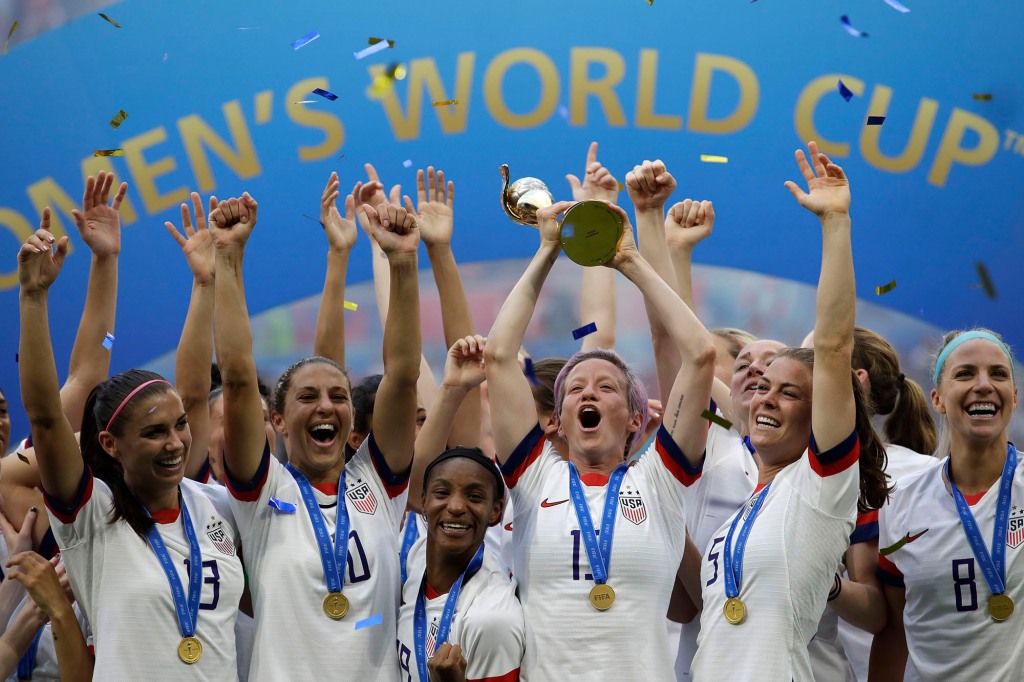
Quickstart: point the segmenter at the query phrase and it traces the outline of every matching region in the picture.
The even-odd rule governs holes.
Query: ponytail
[[[913,380],[904,377],[898,401],[891,415],[886,419],[883,429],[887,442],[902,446],[919,453],[930,454],[936,449],[936,430],[929,404],[920,385]]]

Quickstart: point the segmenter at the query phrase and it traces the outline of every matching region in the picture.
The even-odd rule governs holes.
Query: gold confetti
[[[649,6],[652,6],[654,2],[654,0],[647,0]]]
[[[31,464],[30,460],[28,459],[26,455],[19,451],[17,454],[18,458],[22,461],[27,464]]]
[[[441,106],[450,105],[458,105],[460,100],[454,99],[455,100],[436,101],[431,104],[435,107]]]
[[[374,80],[367,89],[367,96],[372,99],[377,100],[383,99],[393,85],[393,79],[389,77],[386,73],[382,73],[372,79]]]
[[[618,187],[618,191],[622,192],[625,188],[625,186],[623,183],[619,182],[617,182]]]
[[[358,310],[358,304],[347,300],[345,300],[343,305],[345,309],[356,311]]]
[[[894,279],[888,283],[875,288],[876,295],[882,295],[887,293],[895,289],[897,285],[897,281]]]
[[[11,38],[19,25],[19,21],[14,21],[14,22],[9,31],[4,47],[3,52],[4,56],[6,56],[8,52],[9,43]]]
[[[94,150],[94,157],[102,157],[123,156],[124,153],[123,149],[107,149],[103,150]]]
[[[728,163],[728,158],[723,156],[709,155],[702,154],[700,157],[700,162],[711,163]]]
[[[381,38],[373,37],[369,37],[368,42],[371,46],[386,40],[388,44],[389,48],[394,48],[395,42],[392,40]]]
[[[118,113],[109,123],[112,128],[117,129],[124,121],[127,117],[128,114],[122,108]]]
[[[98,13],[99,16],[117,28],[121,28],[121,25],[110,17],[103,13]]]
[[[407,69],[402,63],[394,63],[388,66],[387,75],[388,77],[396,80],[403,80],[407,74]]]
[[[972,98],[976,101],[991,101],[993,97],[991,93],[974,93]]]
[[[719,415],[709,410],[702,411],[701,417],[726,429],[730,429],[733,425],[730,421]]]
[[[977,273],[981,281],[981,285],[988,297],[993,300],[997,298],[997,293],[991,278],[984,263],[977,261],[975,265]]]

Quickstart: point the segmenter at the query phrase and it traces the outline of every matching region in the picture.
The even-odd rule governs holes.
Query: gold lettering
[[[864,126],[860,138],[860,151],[865,160],[877,168],[891,172],[898,173],[909,171],[918,165],[923,157],[927,143],[932,131],[938,108],[938,101],[927,98],[922,98],[916,114],[909,139],[903,151],[897,156],[886,156],[881,152],[879,144],[883,126]],[[883,85],[876,85],[868,108],[869,115],[887,115],[892,93],[891,89]]]
[[[439,101],[458,100],[458,105],[433,108],[444,133],[449,135],[466,131],[475,59],[475,52],[464,52],[459,54],[456,67],[456,82],[454,95],[450,96],[442,82],[433,58],[414,59],[409,63],[407,79],[407,107],[404,113],[396,93],[397,84],[387,89],[381,100],[382,105],[396,138],[400,140],[419,138],[423,104],[423,90],[427,91],[430,102]],[[370,76],[374,78],[384,73],[384,68],[378,65],[370,67]]]
[[[727,56],[698,53],[696,60],[688,118],[688,129],[693,131],[721,134],[738,132],[750,124],[758,108],[760,88],[758,80],[752,69],[742,61]],[[716,71],[724,72],[733,78],[739,87],[740,95],[736,107],[728,116],[712,120],[708,119],[708,108],[713,77]]]
[[[955,107],[944,132],[928,176],[928,183],[941,187],[945,185],[952,167],[955,162],[971,166],[979,166],[989,162],[997,151],[1000,137],[997,129],[987,120],[975,114]],[[972,131],[978,135],[978,143],[972,148],[964,148],[960,146],[967,131]]]
[[[523,129],[537,126],[549,119],[558,105],[560,86],[559,74],[552,60],[544,53],[532,48],[514,48],[501,53],[494,58],[488,66],[484,78],[484,86],[485,106],[494,120],[503,126],[514,129]],[[533,68],[540,80],[541,88],[539,101],[531,111],[523,114],[512,112],[508,107],[503,94],[503,81],[508,70],[518,64],[524,64]]]
[[[571,50],[570,79],[570,123],[578,126],[587,124],[587,99],[592,96],[596,98],[609,125],[615,127],[622,127],[626,125],[626,121],[621,103],[614,89],[622,81],[625,74],[625,61],[618,52],[605,48],[575,48]],[[593,62],[604,66],[604,75],[594,79],[590,79],[590,66]]]
[[[636,126],[642,128],[673,130],[681,130],[683,122],[681,116],[654,113],[655,97],[657,83],[658,51],[649,49],[642,49],[640,55],[640,62],[638,78],[636,112],[635,117]]]
[[[152,163],[146,160],[144,154],[148,148],[161,144],[167,140],[165,127],[161,126],[124,141],[123,146],[125,158],[137,191],[142,198],[147,214],[154,214],[175,206],[186,200],[189,195],[187,186],[178,187],[161,196],[156,186],[156,180],[175,171],[177,166],[174,156],[166,156]]]
[[[334,115],[325,111],[317,111],[297,102],[303,100],[315,88],[329,89],[327,78],[315,77],[296,82],[287,92],[285,98],[286,112],[290,120],[300,125],[321,130],[324,134],[324,139],[320,144],[313,146],[298,146],[298,155],[301,162],[321,160],[333,155],[342,147],[345,139],[345,131],[341,120]]]
[[[235,100],[222,105],[222,109],[231,134],[233,147],[222,138],[197,114],[186,116],[178,120],[178,129],[200,192],[209,192],[216,187],[206,149],[208,148],[241,179],[247,179],[261,174],[261,168],[252,139],[239,103]]]
[[[851,144],[827,139],[815,126],[814,115],[819,102],[826,94],[835,93],[838,98],[838,83],[840,79],[857,97],[864,93],[864,82],[846,74],[828,74],[815,79],[806,86],[799,96],[795,112],[794,124],[799,139],[803,141],[816,140],[820,151],[834,158],[849,157]]]

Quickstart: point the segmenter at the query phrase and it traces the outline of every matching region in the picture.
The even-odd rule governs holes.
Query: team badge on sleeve
[[[1024,540],[1024,508],[1014,504],[1008,522],[1006,545],[1011,548],[1017,548]]]
[[[352,503],[356,510],[362,513],[373,515],[377,507],[377,502],[375,496],[369,486],[366,482],[357,481],[356,485],[347,491],[346,495]]]
[[[206,532],[209,538],[216,548],[222,553],[229,556],[235,556],[235,549],[231,538],[223,527],[223,521],[215,518],[211,516],[211,523],[206,525]]]
[[[625,490],[620,492],[619,499],[619,505],[623,516],[635,525],[639,525],[647,519],[647,510],[639,491],[633,491],[629,485]]]

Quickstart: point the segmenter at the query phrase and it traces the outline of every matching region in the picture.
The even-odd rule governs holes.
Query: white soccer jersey
[[[525,642],[525,625],[522,607],[515,595],[516,585],[497,555],[488,550],[484,552],[484,559],[480,570],[464,582],[452,621],[448,642],[459,646],[468,664],[466,675],[467,682],[513,682],[518,680]],[[399,615],[397,646],[402,682],[428,682],[420,679],[415,651],[414,618],[416,602],[423,579],[425,565],[420,565],[415,573],[411,573],[403,590],[403,601]],[[428,659],[434,655],[437,629],[448,596],[428,592],[425,606],[427,629],[425,645]]]
[[[684,486],[692,483],[701,473],[690,466],[666,430],[659,430],[656,443],[624,474],[607,582],[616,592],[616,602],[607,612],[596,611],[587,598],[594,584],[576,513],[570,498],[568,463],[549,447],[539,426],[532,430],[501,467],[515,503],[513,534],[514,569],[527,622],[527,644],[521,678],[528,681],[589,680],[674,680],[672,649],[662,625],[684,547]],[[607,476],[584,475],[580,478],[595,527],[600,528],[607,490]]]
[[[1024,594],[1024,457],[1018,461],[1012,486],[1009,525],[1006,537],[1006,590],[1018,609],[1006,622],[993,621],[986,606],[992,593],[965,535],[952,495],[947,488],[941,464],[908,477],[879,513],[880,551],[902,542],[900,547],[886,556],[879,555],[879,578],[887,583],[906,587],[904,625],[909,655],[905,675],[905,680],[1017,680],[1024,669],[1024,619],[1020,611]],[[986,547],[991,551],[999,486],[998,482],[982,496],[966,496]]]
[[[851,666],[857,682],[867,682],[870,651],[873,635],[843,620],[839,620],[839,641]],[[890,482],[896,491],[903,485],[902,481],[908,476],[938,464],[940,460],[932,456],[918,453],[905,447],[893,444],[886,444],[887,463],[885,471],[891,478]],[[866,530],[873,531],[869,539],[877,539],[878,535],[877,518],[878,514],[876,510],[874,527]],[[859,517],[856,535],[861,532],[864,525]],[[832,610],[826,608],[826,615]]]
[[[398,680],[399,674],[394,648],[400,584],[398,531],[406,502],[408,474],[392,474],[371,433],[346,467],[346,507],[350,522],[347,565],[343,589],[351,608],[343,619],[335,622],[324,613],[323,601],[328,591],[314,530],[294,477],[265,449],[255,480],[245,484],[229,479],[233,507],[243,541],[254,610],[255,628],[250,681],[310,680],[335,677],[365,682]],[[324,491],[314,485],[314,492],[333,542],[338,500],[337,490]],[[296,510],[289,514],[269,505],[271,498],[294,505]]]
[[[94,680],[166,680],[176,682],[185,676],[195,680],[237,680],[234,626],[244,582],[242,566],[237,554],[239,539],[223,490],[186,479],[180,483],[180,492],[188,508],[202,556],[203,580],[195,635],[204,647],[200,661],[190,665],[181,662],[177,653],[181,635],[170,585],[156,554],[126,522],[109,523],[112,504],[111,490],[86,467],[73,504],[65,506],[46,495],[51,527],[56,536],[75,596],[93,630],[96,656]],[[179,511],[155,513],[156,527],[175,565],[183,588],[187,591],[189,583],[186,565],[191,554]]]
[[[817,454],[813,445],[801,458],[777,474],[748,537],[739,594],[747,609],[747,620],[736,626],[726,621],[722,611],[725,603],[724,553],[733,549],[724,545],[732,519],[726,519],[705,550],[701,574],[704,604],[697,652],[691,668],[692,679],[706,681],[727,678],[808,681],[812,679],[807,646],[815,632],[833,582],[835,572],[853,530],[859,491],[859,442],[855,432],[842,443],[824,453]],[[736,513],[749,513],[750,502]]]
[[[701,476],[687,492],[687,527],[691,540],[700,552],[705,550],[715,531],[749,499],[757,484],[758,468],[752,452],[738,431],[712,423],[709,427],[706,454]],[[696,618],[689,623],[682,624],[675,664],[677,680],[688,680],[690,667],[697,648],[697,639],[700,628],[700,620]]]

